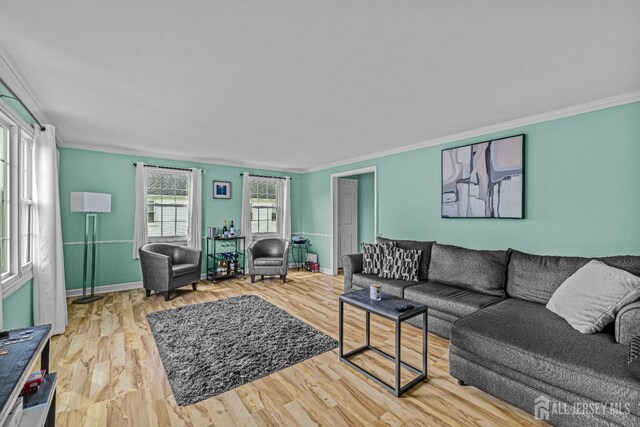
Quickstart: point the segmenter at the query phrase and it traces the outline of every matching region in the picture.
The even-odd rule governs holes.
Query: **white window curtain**
[[[281,190],[279,193],[281,199],[279,203],[282,212],[281,216],[282,220],[281,227],[282,238],[289,241],[291,240],[291,191],[290,187],[291,179],[287,176],[280,185]]]
[[[201,250],[202,242],[202,174],[200,169],[196,168],[191,168],[190,187],[190,191],[189,196],[190,200],[189,207],[189,220],[187,246],[193,249]]]
[[[55,141],[55,127],[46,124],[44,131],[35,130],[34,145],[34,222],[33,235],[34,247],[33,251],[34,297],[34,321],[36,325],[52,324],[52,334],[59,334],[64,333],[67,323],[66,295],[60,209],[59,186],[58,154]]]
[[[245,171],[243,175],[242,198],[241,223],[241,227],[240,229],[241,233],[245,238],[245,245],[249,245],[253,240],[253,236],[251,230],[251,220],[250,189],[250,174]]]
[[[145,164],[142,162],[137,162],[136,169],[135,194],[136,194],[135,211],[133,253],[133,259],[139,259],[138,249],[147,243],[148,239],[147,220],[147,180],[145,170]]]

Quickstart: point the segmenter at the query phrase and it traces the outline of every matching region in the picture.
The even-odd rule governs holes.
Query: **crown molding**
[[[525,126],[590,112],[640,101],[640,91],[632,91],[624,94],[606,98],[527,117],[512,120],[467,131],[436,138],[417,143],[343,160],[301,170],[299,173],[310,173],[369,160],[443,144],[481,136]]]
[[[235,167],[263,170],[275,172],[302,173],[302,169],[280,167],[275,165],[255,163],[230,161],[206,157],[182,156],[169,153],[164,153],[123,148],[111,148],[97,147],[90,145],[74,143],[64,143],[58,140],[58,145],[63,148],[77,149],[82,150],[106,153],[155,158],[162,160],[172,160],[196,163]]]
[[[38,99],[33,94],[33,90],[29,88],[24,79],[21,77],[17,67],[10,59],[6,52],[0,44],[0,74],[5,82],[10,88],[32,113],[37,121],[43,124],[55,125],[44,112]],[[56,128],[56,139],[59,144],[64,142],[64,138]]]

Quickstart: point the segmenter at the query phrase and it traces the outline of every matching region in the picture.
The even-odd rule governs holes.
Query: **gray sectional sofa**
[[[450,340],[450,374],[461,383],[477,387],[532,414],[536,414],[536,404],[543,409],[537,415],[548,416],[547,421],[555,425],[570,426],[607,425],[640,426],[640,383],[627,368],[627,345],[633,336],[640,335],[640,302],[631,303],[620,311],[614,324],[597,334],[583,334],[572,328],[564,319],[547,309],[545,305],[558,287],[572,274],[592,259],[586,258],[531,255],[514,250],[502,251],[480,251],[428,242],[397,240],[396,245],[402,249],[423,249],[418,282],[404,282],[362,274],[362,253],[343,257],[345,291],[364,288],[373,283],[382,284],[382,291],[428,305],[429,331]],[[640,276],[640,256],[616,256],[597,259],[607,264]]]

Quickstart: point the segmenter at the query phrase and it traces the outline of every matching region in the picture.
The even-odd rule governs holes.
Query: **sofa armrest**
[[[638,301],[627,305],[620,310],[617,315],[615,321],[615,342],[623,344],[628,344],[633,337],[640,335],[640,301]]]
[[[287,269],[288,271],[289,260],[290,246],[290,242],[285,240],[284,244],[283,257],[283,265],[285,273],[286,274]]]
[[[362,272],[363,266],[363,254],[356,254],[344,255],[342,258],[343,269],[344,275],[344,291],[346,292],[352,290],[352,279],[354,274]]]
[[[250,243],[250,244],[246,249],[247,260],[249,264],[252,264],[254,257],[254,247],[256,243],[256,241],[254,241]]]
[[[171,257],[164,255],[140,249],[139,253],[142,271],[143,281],[143,285],[145,289],[161,292],[168,291],[172,280],[172,262]]]

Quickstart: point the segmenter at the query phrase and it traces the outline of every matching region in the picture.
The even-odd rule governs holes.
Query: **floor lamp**
[[[97,213],[107,212],[111,212],[111,195],[103,193],[79,192],[71,192],[71,212],[85,212],[84,260],[83,265],[83,289],[82,298],[72,301],[77,304],[85,304],[93,302],[104,297],[95,295],[95,276],[96,240],[97,218]],[[90,246],[91,247],[90,276],[88,270],[88,252]],[[90,295],[87,297],[87,288],[88,284],[91,286]]]

